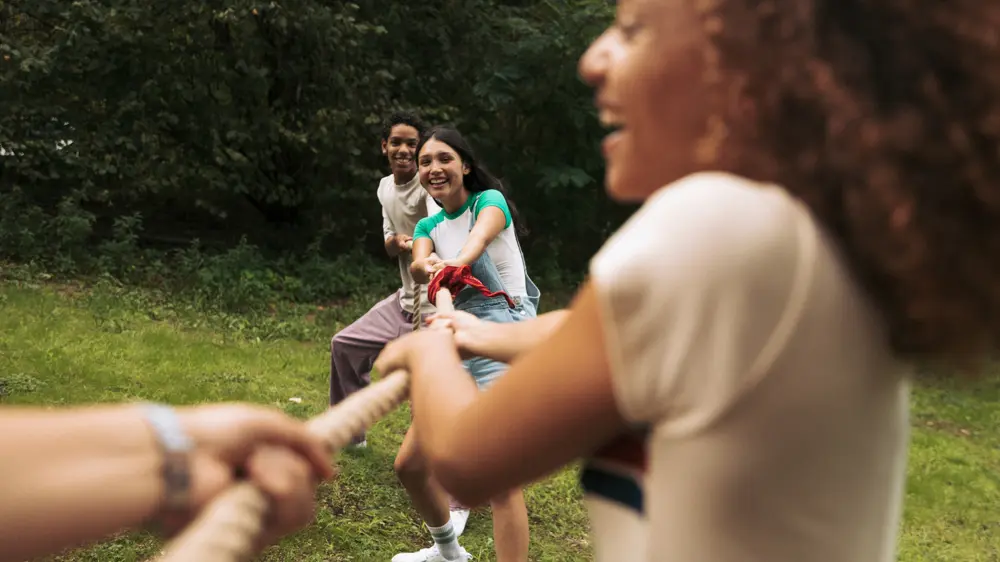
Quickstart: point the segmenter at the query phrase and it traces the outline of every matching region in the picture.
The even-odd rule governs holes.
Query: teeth
[[[602,112],[599,118],[599,122],[603,127],[608,128],[615,129],[623,127],[623,122],[615,117],[605,112]]]

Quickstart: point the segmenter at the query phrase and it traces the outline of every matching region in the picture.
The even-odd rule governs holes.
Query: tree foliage
[[[470,136],[483,158],[504,178],[527,221],[529,259],[578,269],[626,211],[607,202],[600,185],[604,174],[597,148],[601,132],[592,111],[592,93],[576,78],[576,60],[611,17],[611,5],[599,0],[528,1],[472,0],[398,4],[372,0],[219,0],[166,3],[143,0],[22,0],[0,3],[0,97],[7,105],[0,118],[0,254],[24,259],[55,246],[85,253],[96,242],[126,228],[146,244],[178,246],[196,239],[229,249],[243,239],[288,256],[316,246],[331,255],[380,246],[380,215],[373,187],[386,170],[377,146],[381,119],[394,109],[413,109],[429,122],[453,122]]]

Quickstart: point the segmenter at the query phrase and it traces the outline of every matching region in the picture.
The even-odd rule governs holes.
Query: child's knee
[[[331,337],[330,351],[331,355],[335,360],[342,361],[349,361],[351,356],[356,354],[358,349],[357,343],[350,338],[344,335],[343,331]]]

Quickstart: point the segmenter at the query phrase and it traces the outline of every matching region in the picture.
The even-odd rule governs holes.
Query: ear
[[[387,143],[384,139],[381,142],[381,151],[383,155],[387,155]]]
[[[468,165],[463,164],[463,173],[464,175],[468,175],[471,171]]]

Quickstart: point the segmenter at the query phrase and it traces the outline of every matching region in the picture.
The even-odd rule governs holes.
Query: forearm
[[[450,477],[454,474],[452,463],[456,460],[453,444],[456,437],[455,424],[467,407],[475,401],[479,393],[475,383],[465,370],[457,353],[452,347],[437,349],[427,349],[413,364],[411,395],[414,427],[417,433],[422,435],[421,444],[429,464],[435,473],[440,471]]]
[[[470,237],[464,245],[456,258],[457,261],[464,265],[470,265],[480,258],[486,249],[486,245],[484,241],[474,237]]]
[[[385,250],[390,257],[397,257],[400,255],[401,251],[398,244],[396,242],[396,237],[397,236],[393,235],[385,239],[384,244]]]
[[[541,342],[547,339],[550,334],[554,333],[569,315],[569,310],[563,309],[541,315],[534,319],[522,322],[508,323],[483,323],[484,336],[482,339],[481,348],[474,351],[479,355],[505,363],[510,363],[518,356],[532,349]]]
[[[0,561],[18,561],[51,553],[85,542],[99,539],[122,529],[141,525],[156,513],[163,489],[160,473],[162,457],[153,435],[135,406],[120,406],[80,409],[63,412],[46,412],[35,409],[7,408],[0,410],[0,451],[5,451],[0,466]]]

